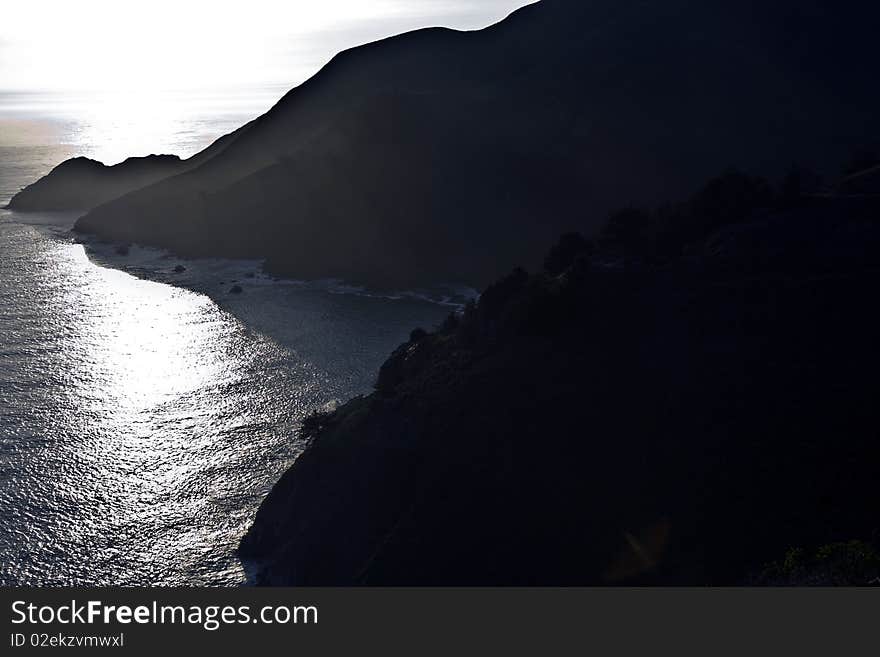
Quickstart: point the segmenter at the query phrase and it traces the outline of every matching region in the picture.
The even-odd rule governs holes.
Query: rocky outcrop
[[[374,392],[303,423],[308,447],[265,500],[240,548],[241,556],[259,566],[259,583],[307,585],[415,585],[738,584],[792,546],[829,544],[856,536],[875,536],[880,447],[876,436],[880,319],[871,302],[880,281],[880,203],[871,199],[763,196],[759,180],[727,175],[676,209],[642,213],[644,223],[624,237],[611,226],[596,243],[567,236],[548,258],[545,271],[530,275],[519,269],[486,290],[480,300],[433,332],[416,331],[383,366]]]
[[[155,155],[142,158],[132,158],[113,166],[106,166],[100,162],[82,157],[67,160],[53,169],[48,175],[22,190],[11,199],[8,208],[19,211],[62,211],[87,210],[122,195],[180,171],[183,163],[176,155]]]
[[[245,127],[216,141],[208,148],[185,161],[174,155],[152,155],[144,157],[131,157],[116,165],[108,166],[100,162],[83,157],[73,158],[60,164],[44,177],[20,191],[10,201],[7,208],[18,211],[87,211],[114,199],[164,179],[193,169],[219,153],[235,140],[242,131],[248,129]]]

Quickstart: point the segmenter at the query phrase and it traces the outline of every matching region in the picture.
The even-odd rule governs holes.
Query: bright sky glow
[[[0,89],[58,91],[141,92],[276,86],[287,89],[311,75],[336,52],[347,47],[417,27],[440,25],[471,30],[496,22],[529,0],[152,0],[139,2],[116,0],[6,0],[0,10]]]

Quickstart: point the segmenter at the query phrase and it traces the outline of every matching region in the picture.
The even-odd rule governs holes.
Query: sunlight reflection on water
[[[188,93],[176,92],[151,93],[125,92],[89,94],[35,92],[0,92],[0,149],[17,144],[31,146],[35,144],[58,151],[49,160],[49,168],[72,156],[85,156],[108,164],[116,164],[129,157],[153,154],[173,154],[185,158],[194,154],[221,135],[231,132],[268,110],[285,90],[276,86],[242,91]],[[22,183],[33,183],[34,177],[22,177]]]
[[[227,585],[245,582],[245,572],[233,552],[263,496],[302,449],[295,433],[304,414],[333,400],[343,401],[370,388],[380,364],[416,325],[433,326],[449,311],[435,304],[343,294],[248,278],[244,295],[209,296],[95,264],[52,217],[0,215],[0,584],[57,585]],[[183,278],[198,289],[228,290],[230,275],[243,276],[240,264],[189,262]],[[149,263],[173,271],[173,261],[149,258],[135,248],[124,260],[139,269]]]
[[[0,288],[3,372],[0,382],[4,480],[0,493],[6,538],[19,552],[16,563],[4,562],[3,580],[58,583],[147,584],[228,584],[243,581],[243,573],[230,548],[248,522],[254,504],[242,504],[241,495],[256,497],[265,490],[267,472],[276,472],[297,450],[290,439],[296,419],[313,399],[320,379],[306,368],[291,368],[283,348],[252,334],[205,296],[91,265],[79,244],[55,243],[35,261],[44,271],[38,288],[26,292],[7,279]],[[29,267],[26,256],[18,264]]]
[[[393,301],[249,279],[234,300],[223,295],[234,278],[247,276],[241,264],[188,262],[185,275],[171,274],[174,266],[157,253],[138,262],[139,247],[124,261],[100,258],[107,265],[125,267],[141,278],[93,263],[67,234],[73,219],[0,212],[0,585],[226,585],[244,582],[244,572],[233,551],[263,496],[301,450],[295,434],[302,416],[313,408],[369,390],[381,363],[415,326],[436,326],[450,309],[417,301]],[[164,151],[186,156],[265,109],[269,101],[259,94],[245,94],[238,103],[228,98],[182,96],[160,113],[127,97],[86,112],[82,100],[58,94],[0,94],[0,205],[67,157],[81,154],[111,163],[129,156]],[[191,287],[206,294],[147,280],[159,271],[158,280]]]

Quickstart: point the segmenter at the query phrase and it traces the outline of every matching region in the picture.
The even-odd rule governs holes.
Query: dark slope
[[[131,157],[116,165],[108,166],[100,162],[83,157],[72,158],[60,164],[44,177],[20,191],[10,200],[9,209],[20,211],[85,211],[163,179],[195,168],[223,150],[244,130],[247,126],[219,139],[209,147],[185,161],[174,155],[154,155],[143,157]]]
[[[189,173],[163,181],[93,210],[79,222],[78,229],[108,238],[167,246],[182,254],[266,257],[271,271],[292,276],[340,276],[372,283],[399,285],[456,280],[484,285],[498,270],[535,261],[560,230],[578,227],[590,232],[611,207],[678,197],[705,178],[705,173],[736,165],[771,177],[780,175],[795,161],[818,169],[876,143],[880,88],[871,84],[874,33],[880,9],[872,3],[784,0],[770,4],[729,0],[663,2],[544,0],[485,30],[468,34],[439,29],[422,30],[344,52],[308,82],[289,93],[222,154]]]
[[[852,195],[871,194],[880,194],[880,166],[876,166],[869,169],[847,176],[840,184],[838,188],[840,193]]]
[[[880,315],[872,305],[880,278],[880,197],[771,200],[766,209],[750,201],[725,217],[729,195],[715,193],[737,179],[730,177],[706,190],[679,213],[676,249],[661,241],[629,243],[610,236],[597,246],[569,237],[552,253],[542,274],[514,273],[486,291],[477,306],[433,334],[417,333],[383,365],[375,392],[305,423],[311,444],[265,500],[239,552],[262,564],[262,583],[309,585],[377,584],[739,584],[792,546],[825,544],[857,537],[880,537],[877,514],[880,449],[877,407]],[[702,227],[719,227],[704,239]]]
[[[19,211],[42,211],[87,210],[139,188],[143,187],[182,170],[183,162],[175,155],[155,155],[141,158],[130,158],[115,166],[107,166],[100,162],[82,157],[70,159],[55,167],[49,174],[20,191],[10,201],[8,208]]]

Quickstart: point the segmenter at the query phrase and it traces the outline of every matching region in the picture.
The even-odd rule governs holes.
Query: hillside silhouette
[[[208,148],[185,161],[174,155],[152,155],[144,157],[131,157],[116,165],[108,166],[98,161],[83,157],[78,157],[67,160],[56,167],[47,175],[15,194],[8,204],[8,208],[17,211],[85,211],[171,176],[190,170],[218,153],[235,139],[237,131],[219,139]]]
[[[759,178],[729,171],[674,207],[617,211],[596,240],[566,234],[548,254],[543,269],[530,274],[519,268],[486,289],[479,300],[432,332],[417,329],[381,368],[374,393],[308,419],[302,429],[310,445],[266,498],[240,548],[241,556],[259,566],[257,581],[267,584],[326,585],[530,585],[820,583],[866,584],[876,573],[876,549],[851,540],[880,540],[874,501],[880,468],[880,446],[876,435],[880,320],[872,301],[880,279],[880,185],[859,196],[792,192],[793,183],[775,188]],[[814,559],[798,547],[823,545]]]
[[[783,0],[771,4],[738,0],[639,2],[632,0],[543,0],[482,31],[420,30],[342,52],[310,80],[289,92],[268,113],[241,129],[224,148],[195,167],[92,209],[77,225],[77,230],[114,240],[168,247],[180,255],[264,258],[271,273],[301,278],[334,277],[387,286],[461,282],[481,286],[515,264],[535,265],[561,232],[595,233],[609,210],[629,204],[653,205],[685,195],[713,172],[733,166],[777,181],[795,161],[818,170],[859,150],[877,149],[876,122],[880,93],[873,80],[873,45],[880,9],[873,3]]]

